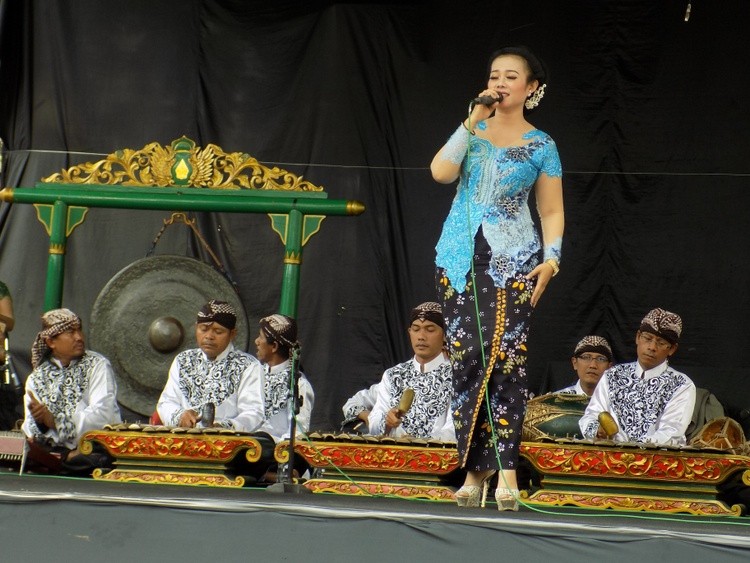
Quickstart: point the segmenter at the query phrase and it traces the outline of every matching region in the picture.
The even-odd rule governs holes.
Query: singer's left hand
[[[551,265],[545,262],[542,262],[527,275],[526,279],[530,280],[536,278],[536,285],[531,297],[530,304],[535,307],[553,276],[553,269]]]

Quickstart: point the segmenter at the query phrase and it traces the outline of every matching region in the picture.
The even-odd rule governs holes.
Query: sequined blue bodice
[[[457,191],[437,245],[436,266],[444,268],[452,286],[460,293],[464,290],[471,264],[475,236],[480,226],[492,252],[492,260],[489,272],[496,286],[503,287],[515,273],[527,273],[537,265],[541,243],[528,206],[529,193],[541,173],[557,178],[563,174],[555,143],[549,135],[535,128],[524,135],[525,145],[499,148],[487,140],[474,136],[470,137],[468,153],[463,157],[461,173]],[[559,260],[559,239],[552,247],[544,250]],[[487,126],[482,122],[478,127],[483,129]]]

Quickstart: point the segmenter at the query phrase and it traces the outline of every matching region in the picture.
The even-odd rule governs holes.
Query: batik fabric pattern
[[[476,281],[468,283],[463,292],[455,291],[443,269],[437,269],[437,284],[446,322],[446,332],[453,364],[453,388],[452,407],[459,455],[463,467],[469,470],[505,469],[510,470],[517,468],[521,432],[526,403],[529,397],[527,371],[527,339],[532,308],[530,302],[534,281],[525,279],[522,274],[517,274],[503,287],[496,287],[494,278],[488,273],[493,255],[480,231],[476,237],[476,252],[474,256]],[[487,401],[491,413],[488,417]],[[487,362],[485,369],[483,355]]]
[[[585,438],[594,438],[599,428],[598,416],[601,411],[609,412],[617,423],[619,431],[614,440],[620,442],[654,443],[668,445],[682,445],[686,444],[685,431],[691,419],[695,403],[695,385],[686,375],[672,368],[665,363],[640,375],[638,364],[634,362],[615,366],[606,371],[597,386],[579,425]]]
[[[277,442],[289,438],[291,427],[291,401],[290,378],[291,368],[290,361],[289,360],[272,367],[266,366],[264,381],[264,408],[265,420],[260,430],[269,434]],[[309,432],[311,417],[315,399],[312,386],[304,373],[298,372],[298,379],[299,396],[301,400],[300,409],[296,419],[296,434],[303,434]]]
[[[26,380],[25,417],[22,429],[27,436],[42,440],[47,440],[53,445],[74,449],[81,435],[90,430],[99,429],[108,424],[115,424],[121,422],[120,412],[116,400],[116,384],[111,364],[104,356],[92,351],[87,351],[80,359],[73,360],[67,367],[63,366],[54,358],[47,359],[34,369]],[[29,393],[48,408],[55,421],[55,429],[42,429],[37,424],[28,407]]]
[[[377,400],[379,383],[375,383],[368,388],[360,390],[347,400],[342,408],[344,417],[343,424],[356,420],[359,414],[365,411],[372,411]]]
[[[385,435],[386,417],[390,410],[397,407],[405,390],[410,387],[414,392],[413,401],[409,409],[403,416],[401,425],[391,431],[390,436],[395,437],[405,436],[446,441],[456,441],[451,414],[452,372],[450,363],[441,353],[438,357],[427,363],[422,372],[419,363],[415,358],[397,365],[385,371],[378,387],[378,396],[369,418],[369,430],[372,435]]]
[[[587,395],[582,388],[580,380],[574,384],[556,391],[554,393],[561,394]]]
[[[230,344],[214,361],[210,360],[200,348],[181,351],[175,358],[171,366],[167,383],[157,404],[157,410],[162,421],[169,426],[178,426],[182,414],[187,410],[201,411],[206,403],[213,403],[215,407],[215,424],[240,431],[253,432],[263,423],[263,377],[261,364],[257,359],[236,349]]]

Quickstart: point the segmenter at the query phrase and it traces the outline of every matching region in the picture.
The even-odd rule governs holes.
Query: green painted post
[[[45,293],[45,312],[54,309],[61,307],[64,276],[64,259],[66,250],[68,206],[64,201],[56,201],[53,206],[50,224],[50,242]]]
[[[293,209],[288,214],[284,261],[281,294],[279,313],[295,318],[297,314],[300,279],[300,271],[302,259],[302,232],[303,216],[300,211]]]

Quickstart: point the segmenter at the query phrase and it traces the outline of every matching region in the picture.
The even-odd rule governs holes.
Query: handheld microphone
[[[480,105],[484,105],[488,107],[492,106],[495,102],[501,102],[503,99],[503,95],[500,93],[498,93],[498,99],[488,95],[482,96],[475,98],[471,101],[471,106]]]

